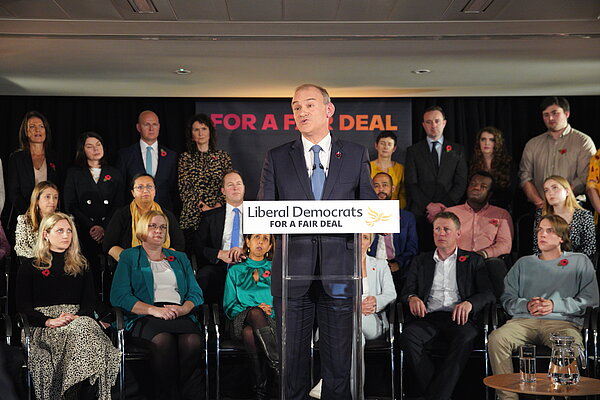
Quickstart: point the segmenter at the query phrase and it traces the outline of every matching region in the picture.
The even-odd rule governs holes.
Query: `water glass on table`
[[[522,383],[536,383],[536,346],[531,344],[526,344],[519,347],[519,361],[520,379]]]

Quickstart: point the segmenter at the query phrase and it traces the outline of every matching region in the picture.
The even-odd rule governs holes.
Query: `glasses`
[[[150,224],[148,224],[148,228],[151,230],[157,229],[158,228],[163,231],[166,231],[168,227],[166,226],[168,225],[159,225],[152,223]]]
[[[141,191],[146,190],[151,191],[155,189],[155,186],[150,184],[146,185],[140,185],[134,186],[134,189],[138,191]]]

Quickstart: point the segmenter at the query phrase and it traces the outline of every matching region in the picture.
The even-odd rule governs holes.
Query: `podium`
[[[362,346],[362,264],[361,233],[399,233],[399,200],[322,200],[320,201],[264,201],[256,202],[244,201],[243,206],[243,234],[255,233],[280,235],[274,255],[272,278],[281,282],[281,315],[276,314],[276,318],[281,319],[281,346],[283,350],[280,355],[281,368],[280,387],[281,399],[285,399],[288,379],[288,368],[290,360],[286,357],[286,348],[297,345],[288,341],[288,303],[291,298],[290,287],[311,284],[320,279],[322,285],[335,285],[345,292],[341,296],[352,301],[352,325],[351,390],[354,399],[362,398],[363,357]],[[294,247],[302,243],[303,248],[310,247],[311,255],[315,254],[320,266],[327,262],[323,256],[328,253],[324,247],[338,239],[338,243],[345,239],[347,243],[351,240],[354,246],[342,249],[340,256],[352,260],[352,265],[342,268],[341,273],[329,274],[322,268],[318,268],[320,272],[316,276],[313,272],[317,266],[311,261],[299,262],[294,259],[290,260],[290,251],[298,257],[309,256],[304,254],[299,255]]]

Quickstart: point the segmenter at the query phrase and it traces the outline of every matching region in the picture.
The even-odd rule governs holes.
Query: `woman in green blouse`
[[[252,234],[245,236],[244,250],[246,257],[244,261],[229,268],[226,279],[223,305],[225,314],[232,323],[232,336],[242,341],[252,361],[255,375],[255,383],[256,399],[269,399],[265,356],[268,360],[269,364],[278,374],[279,370],[279,357],[275,334],[275,317],[273,307],[273,299],[271,293],[271,250],[274,244],[274,236],[270,234]],[[263,354],[258,354],[259,347]]]

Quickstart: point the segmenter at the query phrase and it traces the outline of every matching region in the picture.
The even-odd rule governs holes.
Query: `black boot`
[[[249,353],[249,354],[253,369],[255,381],[254,390],[255,388],[256,398],[258,400],[269,400],[268,389],[268,378],[266,369],[263,362],[260,357],[258,353]]]
[[[271,327],[267,326],[259,329],[255,329],[254,332],[262,349],[267,357],[269,361],[271,368],[273,368],[278,376],[280,373],[280,364],[279,351],[276,337],[275,333]]]

